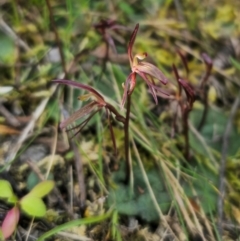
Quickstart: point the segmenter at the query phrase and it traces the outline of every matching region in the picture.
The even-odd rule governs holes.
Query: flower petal
[[[213,62],[211,58],[210,59],[210,55],[209,57],[206,53],[202,53],[202,55],[201,55],[204,61],[204,63],[212,68]]]
[[[105,101],[102,95],[93,88],[91,86],[87,85],[74,81],[70,80],[59,79],[57,80],[53,80],[53,82],[61,84],[63,84],[75,87],[76,88],[83,89],[92,93],[97,99],[100,104],[105,104]]]
[[[121,105],[121,108],[123,108],[125,104],[127,98],[129,87],[130,84],[133,79],[133,77],[136,81],[136,73],[132,72],[127,78],[124,85],[124,92]],[[131,92],[133,91],[134,87],[132,84],[131,88]],[[135,74],[135,77],[132,76],[134,76]]]
[[[94,102],[91,102],[86,105],[79,110],[75,112],[68,118],[62,122],[61,122],[60,127],[61,129],[65,129],[64,128],[78,119],[79,119],[87,115],[93,111],[96,106],[99,106],[97,102],[96,101],[92,101]]]
[[[132,53],[132,49],[134,44],[137,33],[139,28],[139,24],[136,24],[134,31],[133,31],[131,36],[130,39],[128,46],[128,53],[129,61],[132,68],[133,57]]]
[[[136,66],[136,70],[134,71],[143,72],[147,74],[148,74],[154,78],[158,79],[163,84],[167,84],[168,80],[165,76],[157,67],[150,63],[146,62],[141,62]]]
[[[170,94],[166,92],[161,88],[156,85],[155,84],[153,79],[151,80],[149,80],[149,77],[152,78],[151,76],[148,76],[144,73],[139,72],[141,71],[137,71],[137,74],[139,74],[147,84],[154,99],[157,105],[158,103],[157,99],[157,95],[156,91],[162,94],[168,96],[166,97],[170,96]]]
[[[144,79],[147,84],[152,95],[155,101],[155,102],[157,106],[158,102],[156,92],[154,88],[154,84],[151,83],[149,79],[148,81],[148,77],[145,73],[139,72],[137,73]],[[153,80],[152,81],[153,83]]]

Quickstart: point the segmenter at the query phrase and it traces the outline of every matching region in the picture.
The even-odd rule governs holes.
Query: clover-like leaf
[[[50,180],[46,180],[44,181],[43,181],[38,184],[31,190],[27,196],[31,196],[35,197],[42,198],[46,195],[52,190],[54,186],[54,182]]]
[[[0,198],[5,199],[6,199],[8,203],[16,203],[18,199],[17,198],[15,194],[13,192],[11,184],[8,181],[4,180],[0,180]]]
[[[25,212],[27,214],[32,217],[43,217],[46,213],[46,207],[44,203],[41,198],[30,195],[25,195],[20,201],[21,210]]]

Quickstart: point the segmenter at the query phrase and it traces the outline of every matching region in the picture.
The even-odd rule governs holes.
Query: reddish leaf
[[[17,226],[19,220],[20,212],[19,210],[15,205],[7,214],[2,224],[1,230],[4,237],[6,239],[11,236],[14,232]]]
[[[83,89],[90,92],[91,93],[95,96],[100,104],[104,105],[106,104],[104,99],[102,95],[93,88],[91,86],[80,83],[75,81],[69,80],[65,80],[59,79],[61,80],[53,80],[53,82],[61,84],[63,84],[75,87],[76,88]]]

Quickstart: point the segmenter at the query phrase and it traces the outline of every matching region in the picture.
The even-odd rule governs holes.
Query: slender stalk
[[[126,121],[124,117],[120,114],[119,113],[116,109],[116,108],[111,105],[112,104],[107,103],[106,104],[105,108],[109,110],[109,111],[115,115],[115,119],[119,121],[120,122],[122,122],[125,126],[125,121]]]
[[[126,117],[124,125],[125,145],[125,151],[126,169],[126,174],[125,183],[128,184],[130,183],[131,171],[131,165],[129,155],[129,122],[130,118],[131,100],[131,94],[129,95],[127,95],[127,106]]]

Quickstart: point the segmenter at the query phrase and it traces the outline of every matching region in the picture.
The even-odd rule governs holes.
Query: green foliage
[[[222,148],[222,139],[227,125],[228,117],[223,111],[219,111],[214,109],[209,109],[207,116],[206,121],[200,133],[203,136],[207,146],[214,149],[220,153]],[[237,130],[234,125],[230,134],[229,143],[230,143],[227,155],[235,155],[239,148],[239,142],[240,134]],[[205,149],[195,134],[191,133],[190,136],[190,142],[191,146],[196,152],[201,154],[204,156],[208,156]],[[190,118],[194,126],[198,126],[200,119],[202,115],[202,110],[196,109],[191,112]]]
[[[52,190],[54,186],[54,182],[49,180],[45,180],[47,181],[43,181],[38,184],[29,192],[28,196],[32,196],[35,197],[42,198],[46,195]]]
[[[33,196],[29,194],[25,196],[20,200],[20,205],[22,210],[27,214],[30,216],[35,217],[42,217],[45,215],[46,211],[46,207],[41,198]]]
[[[11,64],[15,62],[16,56],[16,49],[13,40],[5,35],[0,31],[0,44],[1,48],[0,55],[0,62],[7,64]]]
[[[36,174],[35,172],[30,172],[30,173],[27,178],[27,188],[29,191],[33,189],[39,182],[40,184],[40,180],[39,178]],[[53,180],[54,176],[53,178],[53,174],[54,173],[50,172],[48,178],[48,180]]]
[[[45,215],[46,211],[46,207],[41,198],[42,198],[51,192],[54,186],[54,182],[49,180],[43,181],[38,184],[26,195],[20,200],[16,197],[9,182],[5,180],[0,180],[0,198],[7,199],[7,202],[12,203],[18,203],[23,211],[29,215],[33,217],[42,217]]]
[[[236,69],[240,70],[240,62],[235,59],[231,57],[230,56],[230,60],[232,64]]]
[[[122,241],[121,233],[120,232],[118,227],[119,223],[119,219],[118,221],[119,218],[118,211],[114,210],[112,214],[111,221],[111,234],[114,240],[118,241]]]
[[[36,240],[38,241],[42,241],[46,240],[46,238],[50,237],[59,232],[70,228],[79,225],[83,225],[92,224],[100,222],[102,222],[107,219],[112,215],[112,212],[107,212],[106,214],[94,217],[77,219],[78,220],[73,220],[65,223],[61,225],[59,225],[45,233]]]
[[[0,198],[5,199],[6,199],[8,203],[16,203],[17,199],[17,198],[13,192],[12,188],[9,182],[5,180],[0,180]]]
[[[0,196],[2,198],[6,198],[6,199],[10,198],[13,194],[13,191],[11,186],[9,182],[5,180],[0,180],[0,191],[1,189]]]
[[[143,180],[141,172],[138,166],[134,166],[133,172],[134,174],[134,195],[131,194],[131,187],[124,185],[122,182],[125,173],[125,169],[122,167],[118,172],[114,173],[113,179],[116,183],[116,187],[113,187],[110,192],[109,199],[109,203],[115,203],[115,209],[121,214],[132,216],[139,216],[143,219],[147,221],[158,221],[159,217],[156,211],[151,198],[147,190],[146,184]],[[157,200],[160,207],[163,212],[167,211],[171,203],[171,198],[164,186],[164,182],[157,170],[152,168],[147,171],[148,178]]]
[[[197,197],[201,203],[201,207],[207,215],[211,213],[216,212],[217,205],[218,191],[216,187],[217,187],[219,178],[219,175],[210,170],[208,166],[201,163],[202,164],[197,164],[192,171],[186,170],[187,173],[191,176],[188,181],[184,181],[182,186],[183,186],[185,192],[188,197],[193,200]]]

